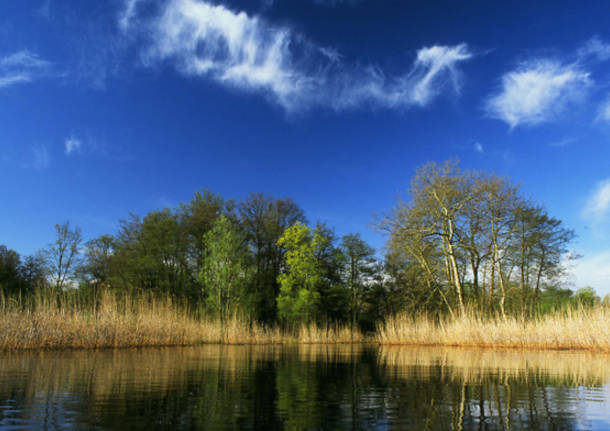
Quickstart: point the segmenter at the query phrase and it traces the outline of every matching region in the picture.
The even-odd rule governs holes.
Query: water
[[[127,430],[178,429],[297,429],[412,429],[416,430],[553,429],[610,429],[610,356],[581,353],[539,352],[530,353],[426,348],[359,346],[299,346],[285,347],[259,346],[207,346],[203,347],[81,352],[4,353],[0,355],[0,430],[27,429]]]

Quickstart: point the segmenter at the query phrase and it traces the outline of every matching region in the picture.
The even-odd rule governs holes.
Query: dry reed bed
[[[401,315],[388,319],[384,324],[379,326],[376,339],[381,344],[426,345],[534,349],[610,351],[610,308],[603,306],[589,309],[582,308],[560,312],[525,321],[513,317],[484,319],[471,313],[461,317],[443,319],[438,323],[424,316],[416,317]]]
[[[182,346],[212,343],[239,344],[278,344],[293,343],[316,344],[354,343],[376,341],[384,345],[396,344],[535,349],[582,349],[594,351],[610,351],[610,308],[602,306],[590,309],[571,310],[525,321],[513,317],[484,319],[471,312],[462,317],[435,322],[425,316],[416,317],[404,315],[391,318],[379,327],[373,340],[345,327],[330,327],[304,326],[293,332],[284,332],[255,325],[249,325],[234,317],[221,328],[220,322],[194,318],[182,305],[174,303],[171,299],[142,296],[117,295],[106,293],[99,299],[95,308],[73,296],[39,295],[27,304],[0,296],[0,350],[52,349],[163,346]]]
[[[362,340],[361,334],[351,334],[348,328],[335,327],[324,329],[313,326],[303,326],[295,333],[266,328],[256,325],[250,325],[235,317],[221,327],[220,322],[194,318],[182,306],[175,304],[168,298],[155,299],[150,297],[132,298],[126,295],[103,294],[95,310],[89,305],[83,305],[70,297],[58,298],[38,295],[30,304],[25,305],[17,301],[0,298],[0,350],[118,348],[156,346],[184,346],[210,343],[241,344],[322,343],[343,343]]]

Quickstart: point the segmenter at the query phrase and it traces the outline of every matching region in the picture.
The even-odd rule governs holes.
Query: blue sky
[[[310,221],[324,220],[340,234],[358,232],[379,249],[385,240],[371,229],[372,216],[390,210],[397,196],[406,190],[417,165],[459,157],[464,168],[484,170],[507,176],[579,235],[573,250],[583,255],[573,269],[573,288],[591,284],[602,294],[610,293],[610,98],[610,2],[574,2],[419,2],[368,0],[273,0],[228,1],[180,0],[121,0],[101,2],[43,0],[26,2],[4,1],[0,6],[0,194],[0,242],[26,255],[46,245],[53,237],[52,224],[67,220],[81,227],[86,238],[116,231],[120,218],[187,201],[197,189],[207,188],[226,197],[241,199],[251,191],[292,198],[305,210]]]

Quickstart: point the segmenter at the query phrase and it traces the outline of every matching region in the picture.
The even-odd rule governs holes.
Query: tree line
[[[572,299],[572,292],[565,288],[567,263],[578,257],[569,252],[569,245],[575,236],[573,230],[566,228],[560,220],[549,215],[544,207],[524,197],[519,187],[504,178],[476,171],[462,171],[456,161],[449,161],[442,164],[429,163],[418,169],[412,180],[408,200],[398,202],[390,214],[384,217],[379,225],[389,233],[387,260],[387,268],[400,286],[409,285],[407,303],[419,306],[424,303],[426,309],[441,309],[451,314],[464,313],[466,307],[482,312],[496,312],[504,316],[508,313],[531,316],[573,300],[588,304],[600,302],[591,287],[583,288]]]
[[[471,310],[484,314],[492,313],[531,316],[572,303],[593,304],[601,301],[590,287],[574,293],[565,287],[566,262],[571,258],[568,247],[575,234],[534,201],[524,198],[519,188],[507,179],[481,172],[461,170],[457,162],[451,161],[442,164],[428,163],[417,170],[406,199],[398,201],[392,211],[379,219],[376,226],[388,236],[383,258],[355,232],[339,238],[333,229],[323,223],[309,224],[302,209],[291,198],[276,198],[254,193],[238,203],[205,190],[196,193],[189,202],[119,221],[119,230],[84,242],[80,229],[66,223],[55,225],[56,241],[33,256],[22,257],[15,251],[0,245],[0,286],[5,293],[28,295],[39,289],[88,292],[94,298],[104,289],[134,292],[156,292],[186,299],[193,310],[218,318],[223,323],[236,313],[251,322],[273,325],[295,326],[305,323],[341,323],[369,330],[387,315],[403,312],[456,315]]]

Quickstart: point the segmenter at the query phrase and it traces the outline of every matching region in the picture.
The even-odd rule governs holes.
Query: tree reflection
[[[587,426],[582,407],[596,398],[584,395],[593,393],[609,380],[608,356],[584,354],[486,352],[439,349],[383,348],[346,346],[216,346],[119,351],[5,354],[0,358],[0,429],[17,426],[42,428],[157,429],[391,429],[451,430],[581,429]]]

